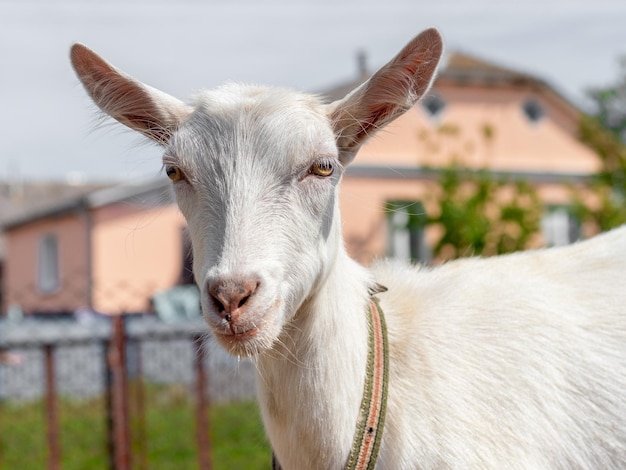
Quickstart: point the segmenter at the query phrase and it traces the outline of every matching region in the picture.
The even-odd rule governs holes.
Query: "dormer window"
[[[540,121],[545,115],[545,111],[542,105],[537,100],[533,98],[528,98],[522,105],[522,109],[527,119],[532,123],[536,123]]]
[[[421,100],[421,104],[431,119],[438,118],[446,107],[446,102],[437,94],[431,93],[426,96]]]

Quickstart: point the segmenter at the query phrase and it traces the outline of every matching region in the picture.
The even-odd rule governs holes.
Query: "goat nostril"
[[[240,300],[238,304],[238,308],[241,308],[247,302],[250,297],[250,295],[246,295]]]
[[[261,283],[256,279],[222,277],[207,282],[207,295],[216,312],[222,318],[229,322],[238,315],[243,313],[250,302],[251,297],[255,294]]]
[[[222,302],[215,297],[216,296],[211,295],[211,298],[213,302],[215,307],[220,313],[225,311],[226,310],[225,307]]]

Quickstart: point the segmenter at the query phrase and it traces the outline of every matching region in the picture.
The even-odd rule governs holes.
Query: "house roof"
[[[10,221],[41,210],[47,207],[56,206],[64,201],[74,199],[97,189],[104,187],[107,183],[73,184],[68,184],[64,182],[26,182],[20,181],[14,182],[0,181],[0,228]],[[0,261],[3,257],[4,247],[2,234],[0,232]]]
[[[556,87],[539,77],[502,66],[462,52],[454,51],[444,57],[443,65],[439,70],[433,86],[448,84],[503,86],[524,86],[548,92],[561,101],[570,111],[581,112],[579,108],[561,93]],[[371,75],[362,72],[362,65],[359,66],[359,78],[342,84],[322,93],[329,101],[339,100],[366,80]]]
[[[0,182],[0,224],[7,220],[15,217],[21,214],[53,204],[57,204],[60,201],[77,197],[107,186],[108,184],[104,183],[82,184],[70,184],[63,182]]]
[[[147,204],[160,204],[173,202],[169,180],[162,178],[157,178],[149,181],[109,185],[95,189],[85,190],[71,197],[61,198],[51,203],[22,211],[10,217],[6,217],[0,221],[0,227],[7,231],[40,219],[54,217],[83,209],[92,209],[115,203],[123,202]]]
[[[546,84],[543,80],[537,77],[498,65],[478,58],[473,56],[458,52],[452,52],[447,58],[445,66],[440,72],[439,76],[443,79],[461,81],[473,81],[492,84],[499,81],[508,83],[525,84]]]

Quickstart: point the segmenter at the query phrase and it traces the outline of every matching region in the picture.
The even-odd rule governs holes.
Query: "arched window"
[[[446,106],[446,102],[438,95],[434,93],[430,93],[421,100],[420,102],[422,106],[425,110],[430,118],[435,119],[439,117],[443,112]]]
[[[522,103],[522,107],[525,117],[532,123],[536,123],[540,121],[545,115],[545,111],[543,107],[540,102],[533,98],[529,98]]]

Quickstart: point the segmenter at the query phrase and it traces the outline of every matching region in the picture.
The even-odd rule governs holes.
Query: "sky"
[[[586,108],[585,89],[607,85],[617,80],[619,56],[626,55],[626,0],[377,0],[255,0],[0,0],[0,181],[51,180],[74,182],[114,180],[139,180],[158,176],[161,170],[161,151],[124,127],[108,121],[100,123],[97,112],[74,75],[67,56],[72,42],[83,42],[119,68],[150,85],[185,100],[203,88],[210,88],[227,81],[281,86],[317,93],[357,78],[357,52],[365,51],[370,69],[377,69],[394,56],[412,37],[427,27],[438,27],[444,38],[447,51],[457,50],[546,80],[580,107]]]

